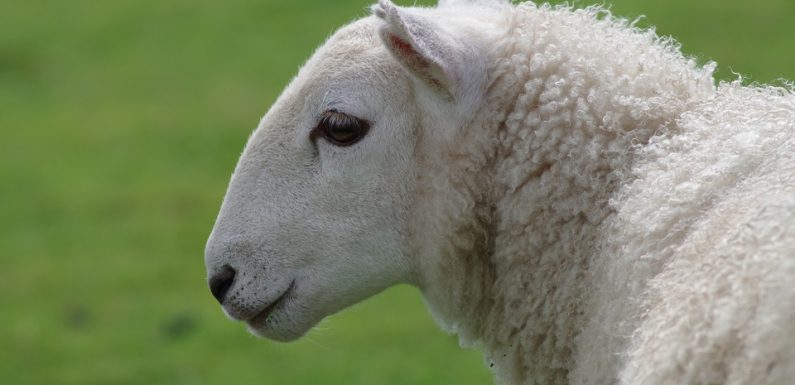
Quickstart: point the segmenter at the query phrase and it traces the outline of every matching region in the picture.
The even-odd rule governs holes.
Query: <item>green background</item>
[[[0,384],[489,384],[492,380],[477,351],[459,349],[455,338],[440,332],[428,315],[415,288],[397,287],[327,320],[302,341],[287,345],[256,339],[225,318],[206,288],[202,251],[234,165],[248,135],[300,65],[334,29],[367,12],[368,1],[252,0],[204,1],[171,0],[47,1],[5,1],[0,12],[0,303]],[[614,13],[631,18],[647,14],[641,25],[655,24],[659,33],[675,36],[698,61],[717,60],[721,79],[734,79],[733,71],[761,82],[795,77],[795,2],[788,0],[743,1],[705,0],[631,1],[614,1]]]

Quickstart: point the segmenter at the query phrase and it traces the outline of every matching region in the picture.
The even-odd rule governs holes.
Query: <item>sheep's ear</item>
[[[398,7],[389,0],[381,0],[373,8],[373,13],[386,22],[379,30],[383,42],[396,59],[416,77],[424,83],[447,98],[451,98],[459,102],[466,102],[479,97],[484,86],[486,69],[482,55],[473,48],[474,44],[467,44],[415,10]]]

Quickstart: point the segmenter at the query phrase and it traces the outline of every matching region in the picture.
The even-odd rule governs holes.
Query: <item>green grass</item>
[[[250,131],[303,61],[337,27],[365,13],[369,1],[233,0],[222,2],[123,0],[103,2],[77,0],[8,3],[0,14],[0,250],[0,384],[484,384],[492,382],[478,352],[458,349],[456,339],[436,329],[415,289],[400,286],[325,321],[303,341],[288,345],[254,339],[240,325],[227,321],[205,287],[202,250],[223,195],[229,175]],[[763,83],[780,77],[795,78],[795,2],[784,0],[745,2],[675,0],[655,3],[626,0],[614,2],[613,12],[632,18],[646,14],[643,25],[656,24],[660,33],[678,37],[685,51],[703,61],[718,60],[721,79],[734,79],[733,70]]]

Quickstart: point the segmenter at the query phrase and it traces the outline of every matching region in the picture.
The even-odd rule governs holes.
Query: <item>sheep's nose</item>
[[[224,299],[229,289],[233,284],[236,273],[232,267],[228,265],[224,265],[223,268],[209,279],[209,285],[212,295],[217,299],[219,303],[223,304]]]

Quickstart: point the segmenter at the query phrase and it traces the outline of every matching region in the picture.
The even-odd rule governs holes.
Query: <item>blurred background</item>
[[[399,286],[327,320],[304,339],[292,345],[254,339],[241,326],[226,319],[206,288],[202,251],[236,161],[251,130],[306,58],[336,28],[364,14],[372,0],[250,0],[198,1],[192,0],[10,1],[0,11],[0,277],[0,384],[443,384],[460,385],[492,383],[478,351],[460,349],[455,338],[444,334],[432,322],[416,289]],[[658,1],[612,0],[614,13],[630,18],[647,15],[640,25],[655,25],[660,34],[676,36],[686,52],[701,61],[718,61],[720,79],[734,79],[739,72],[752,81],[767,82],[780,78],[795,79],[795,2],[788,0],[678,0]]]

